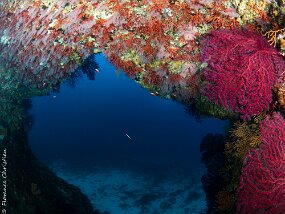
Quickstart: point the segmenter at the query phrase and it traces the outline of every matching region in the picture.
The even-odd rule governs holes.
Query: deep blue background
[[[102,167],[136,169],[146,173],[186,173],[193,173],[203,171],[203,166],[200,161],[200,141],[207,132],[222,133],[226,122],[215,119],[205,119],[199,122],[184,112],[183,106],[173,101],[153,96],[134,81],[130,79],[122,73],[115,72],[115,68],[101,55],[97,55],[96,59],[101,70],[96,76],[96,80],[92,81],[84,77],[78,80],[74,89],[66,84],[61,85],[60,93],[53,93],[48,96],[33,98],[32,102],[33,106],[31,112],[35,119],[34,124],[29,134],[31,148],[39,159],[48,165],[61,161],[71,167],[83,168]],[[134,140],[129,140],[126,133]]]

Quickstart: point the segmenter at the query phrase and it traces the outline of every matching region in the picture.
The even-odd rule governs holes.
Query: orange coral
[[[255,123],[251,124],[249,124],[246,122],[239,122],[239,121],[234,124],[234,128],[230,131],[230,136],[232,140],[232,142],[230,142],[225,145],[225,149],[227,156],[231,157],[235,157],[239,159],[241,161],[246,154],[249,149],[257,147],[261,142],[260,141],[260,132],[259,125]]]
[[[282,83],[281,87],[277,88],[277,100],[280,106],[284,109],[285,109],[285,78],[283,78],[283,85]]]
[[[284,33],[285,32],[285,28],[281,28],[283,29],[274,30],[270,30],[268,31],[263,35],[265,36],[269,39],[268,42],[275,47],[276,47],[277,39],[278,41],[278,36],[280,33]]]

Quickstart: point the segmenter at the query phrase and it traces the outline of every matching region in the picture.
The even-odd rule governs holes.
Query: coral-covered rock
[[[247,30],[216,30],[211,32],[205,43],[202,55],[202,61],[207,62],[208,66],[203,73],[206,81],[206,85],[204,89],[204,93],[209,99],[217,104],[234,111],[240,113],[243,119],[250,119],[251,116],[261,113],[263,110],[267,110],[272,100],[272,89],[274,85],[280,85],[282,81],[282,73],[285,68],[284,60],[277,50],[269,45],[265,38],[258,34]]]
[[[96,19],[89,19],[88,11],[96,7],[96,4],[86,6],[86,2],[81,2],[73,0],[67,3],[64,1],[53,1],[49,2],[40,0],[32,1],[10,1],[6,0],[1,2],[0,13],[0,23],[1,27],[0,36],[0,63],[3,68],[11,73],[11,76],[18,76],[22,85],[33,85],[37,88],[45,88],[50,85],[56,85],[60,79],[68,78],[70,74],[87,56],[91,54],[96,42],[90,28],[95,25]]]
[[[285,213],[285,121],[280,113],[274,113],[272,117],[268,116],[260,123],[261,135],[261,139],[262,143],[259,149],[251,149],[246,156],[243,163],[244,165],[240,179],[240,185],[237,191],[237,213],[270,213],[274,214],[281,213]]]
[[[92,52],[102,50],[107,58],[118,68],[124,69],[125,73],[136,80],[145,87],[158,92],[162,97],[172,94],[176,99],[185,100],[182,96],[192,97],[196,96],[196,84],[190,84],[199,66],[199,38],[213,29],[222,28],[233,28],[239,26],[236,17],[227,12],[235,9],[223,4],[224,0],[214,2],[202,0],[196,1],[143,0],[139,1],[87,0],[54,1],[38,0],[31,1],[23,0],[16,1],[2,0],[0,7],[0,24],[2,31],[0,31],[0,62],[6,70],[11,70],[12,76],[20,76],[23,80],[23,85],[33,85],[37,88],[46,88],[50,85],[56,85],[58,79],[64,79]],[[6,78],[0,78],[0,82]]]

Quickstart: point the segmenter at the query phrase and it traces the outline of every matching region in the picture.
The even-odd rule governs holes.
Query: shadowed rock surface
[[[22,131],[9,133],[8,137],[4,139],[0,146],[1,155],[1,159],[3,158],[4,150],[6,150],[7,172],[7,205],[1,208],[5,208],[7,213],[14,214],[58,214],[56,213],[65,214],[94,214],[99,212],[93,210],[92,206],[88,198],[76,187],[67,183],[63,180],[59,178],[50,170],[39,162],[33,154],[28,146],[26,133]],[[6,179],[1,176],[1,201],[3,198],[3,182]],[[3,164],[1,167],[1,171],[3,171]]]

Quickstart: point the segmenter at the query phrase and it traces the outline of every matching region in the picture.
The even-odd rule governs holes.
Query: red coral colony
[[[208,67],[204,70],[204,75],[207,82],[203,93],[212,101],[228,109],[230,109],[241,114],[243,119],[250,119],[253,115],[257,115],[264,111],[269,109],[269,105],[272,101],[272,92],[273,86],[280,86],[282,82],[282,73],[284,72],[285,64],[282,57],[276,49],[270,46],[266,39],[259,34],[245,30],[217,30],[212,31],[206,42],[202,55],[202,60],[208,63]]]
[[[254,123],[260,128],[260,144],[243,153],[247,155],[239,162],[244,164],[239,168],[239,174],[234,178],[239,178],[239,186],[234,189],[236,202],[234,210],[240,213],[285,213],[285,122],[284,118],[285,88],[284,80],[285,62],[280,52],[285,50],[285,30],[269,31],[269,43],[261,33],[278,24],[284,26],[275,20],[270,20],[266,13],[272,10],[277,18],[281,10],[274,8],[273,1],[257,0],[247,6],[241,3],[247,1],[209,0],[143,0],[137,1],[91,0],[49,0],[17,1],[3,0],[0,4],[0,25],[4,30],[0,31],[0,81],[3,85],[10,77],[19,76],[22,80],[21,84],[43,89],[58,83],[57,81],[67,78],[82,61],[90,54],[102,51],[112,63],[144,87],[152,91],[154,95],[175,99],[181,102],[189,101],[198,103],[201,97],[210,115],[218,115],[213,110],[238,113],[241,117],[234,117],[234,122],[242,120],[243,124],[250,125]],[[255,16],[247,23],[246,17],[250,17],[246,12],[245,7]],[[263,3],[271,5],[271,10],[259,9]],[[270,45],[280,43],[282,47],[278,49]],[[270,25],[269,20],[276,24]],[[282,95],[276,97],[276,92]]]
[[[268,213],[275,214],[280,213],[285,213],[285,121],[280,113],[273,113],[272,117],[268,115],[260,124],[261,134],[261,141],[262,143],[258,149],[251,149],[247,154],[244,160],[244,165],[240,179],[240,185],[237,192],[237,213]]]

